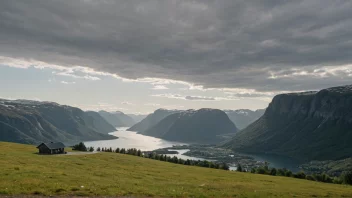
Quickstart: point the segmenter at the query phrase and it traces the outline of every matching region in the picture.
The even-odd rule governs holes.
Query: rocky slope
[[[159,122],[166,117],[172,114],[180,112],[179,110],[171,110],[163,109],[159,109],[148,115],[148,116],[138,123],[134,125],[130,128],[127,130],[132,131],[136,131],[141,133],[156,125]]]
[[[259,109],[254,111],[247,109],[240,109],[238,110],[224,110],[224,111],[228,116],[231,121],[235,124],[238,129],[243,129],[258,119],[264,114],[265,110],[266,109]]]
[[[236,126],[232,123],[228,117],[223,111],[215,109],[201,109],[199,110],[192,110],[184,111],[172,114],[166,117],[154,126],[145,131],[141,132],[142,134],[146,135],[160,138],[168,140],[175,141],[195,143],[217,143],[223,140],[219,135],[224,134],[228,134],[237,132]]]
[[[23,100],[6,100],[0,99],[0,141],[4,141],[35,144],[42,142],[59,141],[67,143],[89,140],[111,139],[113,137],[105,134],[109,132],[114,128],[104,121],[99,115],[89,112],[87,113],[77,108],[72,107],[50,102],[43,102]]]
[[[99,114],[107,121],[112,125],[115,127],[129,127],[135,124],[136,122],[130,117],[122,112],[119,111],[113,112],[99,111]]]
[[[289,156],[306,161],[313,160],[333,160],[346,158],[352,156],[352,86],[343,86],[320,90],[319,92],[312,92],[285,94],[277,95],[272,101],[262,117],[237,134],[233,139],[223,146],[244,152],[263,153],[272,153]]]

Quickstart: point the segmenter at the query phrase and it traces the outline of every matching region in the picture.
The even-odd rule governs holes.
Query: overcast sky
[[[352,1],[312,0],[256,0],[183,0],[63,0],[59,1],[41,0],[1,0],[0,5],[0,98],[48,100],[92,110],[106,109],[110,111],[119,110],[129,113],[148,113],[158,108],[169,108],[183,109],[207,107],[225,109],[236,109],[245,108],[252,109],[265,108],[274,95],[285,92],[313,90],[352,83]]]

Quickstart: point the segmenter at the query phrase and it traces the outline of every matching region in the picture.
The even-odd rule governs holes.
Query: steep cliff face
[[[237,134],[233,139],[224,145],[224,147],[231,148],[239,151],[246,152],[260,153],[264,152],[290,156],[302,160],[319,160],[340,159],[352,156],[352,145],[350,142],[352,139],[352,86],[342,86],[322,90],[318,92],[311,92],[276,95],[262,117]]]
[[[140,133],[142,133],[150,128],[154,126],[163,119],[168,116],[172,114],[180,112],[179,110],[171,110],[163,109],[159,109],[148,115],[148,116],[138,123],[134,125],[127,130],[132,131],[136,131]]]
[[[72,142],[88,140],[106,139],[110,139],[113,137],[103,134],[104,133],[111,132],[112,126],[106,123],[97,123],[103,118],[96,120],[96,114],[87,113],[77,108],[72,107],[49,102],[44,102],[21,100],[17,100],[13,101],[9,100],[0,100],[0,141],[5,141],[35,144],[41,142],[55,141]]]
[[[218,143],[223,140],[223,139],[217,135],[236,133],[237,132],[237,128],[223,111],[215,109],[202,109],[198,110],[190,110],[172,114],[161,120],[159,123],[145,131],[142,134],[156,137],[168,140],[175,141],[195,143]]]

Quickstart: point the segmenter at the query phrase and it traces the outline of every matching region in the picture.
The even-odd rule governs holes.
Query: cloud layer
[[[25,0],[11,1],[0,1],[0,56],[67,67],[88,67],[103,74],[114,74],[128,79],[149,78],[169,79],[188,82],[208,88],[237,88],[254,90],[260,92],[296,91],[322,88],[335,85],[351,83],[352,76],[352,1],[308,0],[287,1],[277,0],[250,1],[234,0],[200,0],[188,1],[184,0],[166,1],[151,0],[147,1],[128,0],[114,1],[110,0],[98,1],[87,0],[67,1]],[[89,74],[75,77],[91,80],[100,80]],[[157,83],[154,89],[163,89],[168,88]],[[75,75],[69,72],[64,72],[60,75]],[[185,99],[189,100],[200,99],[190,97]]]

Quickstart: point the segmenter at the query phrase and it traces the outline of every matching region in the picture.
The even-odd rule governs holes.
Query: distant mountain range
[[[144,118],[143,120],[129,128],[128,130],[131,131],[141,132],[145,131],[150,128],[154,126],[163,119],[168,116],[172,114],[180,112],[180,110],[172,110],[162,109],[158,109]]]
[[[143,120],[147,115],[137,114],[125,114],[130,117],[134,120],[135,123],[137,123]]]
[[[220,110],[214,109],[186,110],[188,111],[172,111],[161,109],[156,111],[140,123],[143,123],[139,125],[134,129],[138,129],[139,133],[144,135],[156,137],[172,141],[188,142],[193,143],[217,143],[223,140],[223,139],[217,135],[236,133],[238,129],[235,126],[224,112]]]
[[[228,116],[231,121],[235,124],[238,129],[243,129],[247,127],[248,125],[252,123],[258,119],[264,114],[265,110],[266,109],[261,109],[253,111],[248,109],[241,109],[237,110],[224,110],[224,111]]]
[[[112,112],[103,111],[99,111],[99,114],[107,121],[112,125],[115,127],[129,127],[135,124],[137,122],[129,116],[120,111]]]
[[[59,141],[67,143],[92,140],[112,139],[113,137],[106,134],[109,132],[115,131],[115,128],[104,120],[97,112],[85,112],[80,109],[51,102],[42,102],[26,100],[8,100],[0,99],[0,141],[4,141],[24,143],[35,144],[42,142]]]
[[[352,85],[324,89],[318,92],[313,92],[282,94],[275,96],[262,117],[243,130],[236,134],[232,140],[223,145],[223,147],[250,153],[270,153],[289,156],[298,159],[306,161],[313,160],[334,160],[346,158],[352,156]]]

